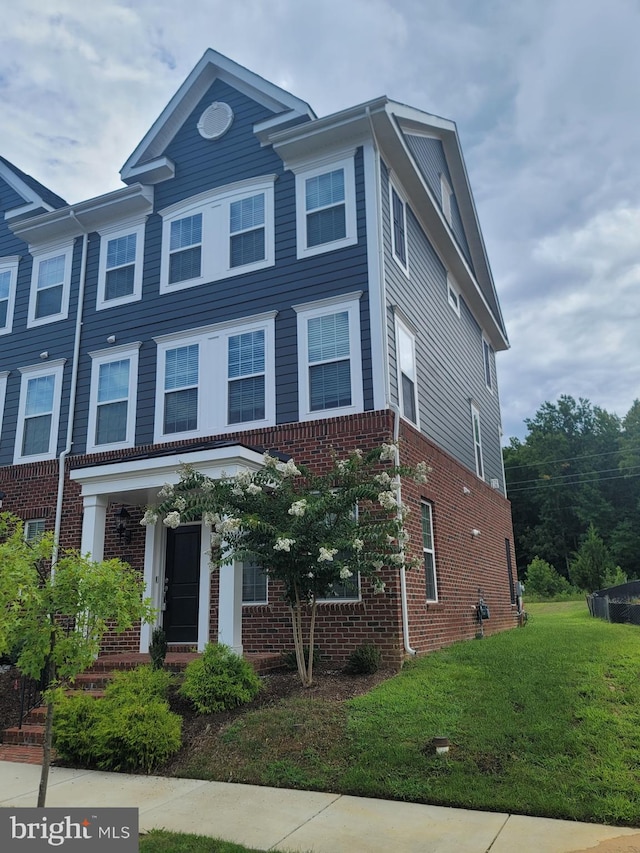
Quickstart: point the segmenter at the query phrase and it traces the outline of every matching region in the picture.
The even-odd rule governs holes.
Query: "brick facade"
[[[427,603],[423,567],[406,572],[410,647],[420,654],[476,635],[475,607],[480,591],[490,608],[491,618],[483,624],[487,634],[515,626],[516,616],[511,597],[505,547],[513,542],[510,507],[505,498],[403,421],[399,432],[401,463],[412,465],[425,459],[432,469],[426,485],[403,480],[402,500],[411,510],[407,521],[412,547],[421,548],[420,502],[428,500],[432,504],[438,593],[438,603]],[[322,655],[340,664],[360,644],[368,642],[379,646],[387,663],[399,663],[404,656],[399,570],[389,568],[384,571],[385,593],[374,596],[363,579],[361,602],[335,602],[320,604],[315,638]],[[387,410],[313,422],[291,424],[223,436],[224,442],[240,442],[251,447],[282,452],[319,471],[329,466],[332,449],[343,455],[357,448],[366,451],[393,437],[394,414]],[[4,507],[25,519],[44,518],[48,529],[53,529],[58,478],[56,462],[0,468],[0,490],[6,492]],[[289,611],[278,591],[277,582],[269,582],[269,604],[243,607],[243,647],[248,652],[282,652],[293,648]],[[62,547],[81,547],[82,501],[78,485],[68,479],[68,470],[155,453],[152,446],[129,451],[68,458],[61,535]],[[143,571],[145,529],[138,524],[144,508],[129,506],[131,543],[118,543],[113,516],[121,505],[112,503],[107,514],[105,558],[118,556]],[[109,633],[103,646],[106,652],[139,651],[139,627],[119,635]],[[214,571],[211,581],[210,612],[210,640],[217,639],[218,605],[218,576]],[[203,442],[190,441],[169,446],[174,450],[188,451]]]

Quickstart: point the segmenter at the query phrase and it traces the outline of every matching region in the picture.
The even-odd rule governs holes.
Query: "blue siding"
[[[441,141],[437,139],[409,134],[405,134],[405,138],[423,176],[437,201],[442,205],[442,196],[440,175],[444,175],[450,187],[454,188]],[[473,269],[470,251],[461,218],[455,193],[451,197],[451,227],[456,240],[469,264]]]
[[[482,331],[462,298],[459,318],[448,303],[447,272],[412,212],[407,214],[409,270],[408,278],[392,257],[388,183],[388,172],[382,164],[383,231],[387,301],[387,340],[390,368],[391,397],[395,403],[399,403],[397,373],[394,312],[392,306],[396,306],[416,331],[416,351],[420,427],[423,433],[473,471],[475,467],[474,447],[472,438],[470,400],[474,400],[480,410],[484,462],[486,479],[498,478],[502,485],[502,471],[499,433],[500,415],[495,372],[495,367],[492,362],[493,393],[487,389],[484,378],[482,346]]]

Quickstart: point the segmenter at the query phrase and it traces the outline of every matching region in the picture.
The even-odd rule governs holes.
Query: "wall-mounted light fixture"
[[[48,358],[49,356],[49,355],[48,351],[45,351],[41,352],[39,357],[44,360]]]
[[[480,536],[481,535],[481,531],[478,529],[474,528],[471,532],[472,537],[476,538]]]
[[[468,495],[471,494],[471,490],[466,486],[463,486],[463,493],[464,495]]]
[[[128,545],[131,541],[131,531],[129,528],[128,524],[131,517],[124,504],[119,511],[115,513],[116,527],[116,532],[118,539],[118,543],[121,545]]]
[[[110,335],[107,339],[107,343],[112,344],[116,342],[116,336],[114,335]]]

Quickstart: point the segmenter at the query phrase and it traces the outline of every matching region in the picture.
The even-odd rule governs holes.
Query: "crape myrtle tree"
[[[129,565],[116,559],[95,562],[73,550],[58,552],[58,558],[53,569],[54,535],[48,532],[31,543],[24,540],[22,520],[7,512],[0,514],[0,654],[11,654],[16,660],[16,667],[24,675],[41,683],[47,705],[42,771],[37,805],[44,808],[50,763],[54,706],[54,689],[62,681],[71,681],[93,663],[106,630],[124,631],[140,620],[151,621],[154,613],[148,600],[143,599],[143,580]]]
[[[330,596],[333,587],[358,576],[371,582],[374,592],[385,593],[380,571],[387,565],[410,568],[418,562],[406,552],[408,536],[403,523],[407,511],[400,501],[400,476],[409,475],[424,483],[428,469],[424,461],[413,468],[397,466],[397,447],[393,444],[385,444],[365,455],[357,450],[342,458],[332,455],[330,469],[319,475],[290,459],[286,463],[265,452],[263,466],[257,471],[247,471],[213,480],[189,466],[182,466],[178,484],[165,486],[159,493],[160,503],[148,509],[141,523],[150,525],[161,519],[166,526],[176,528],[180,523],[201,519],[211,526],[211,565],[216,568],[236,560],[258,563],[268,576],[281,582],[290,609],[297,666],[302,684],[310,687],[313,677],[314,637],[318,600]]]

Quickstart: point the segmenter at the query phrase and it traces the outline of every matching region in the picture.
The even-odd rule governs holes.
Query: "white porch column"
[[[104,550],[106,515],[108,503],[108,497],[103,495],[86,495],[83,499],[83,515],[81,549],[83,555],[90,554],[93,561],[100,562],[104,559]]]
[[[242,563],[237,561],[232,564],[221,566],[219,570],[219,596],[218,619],[218,642],[230,646],[237,654],[242,655],[243,650],[242,643],[242,576],[243,570]]]

